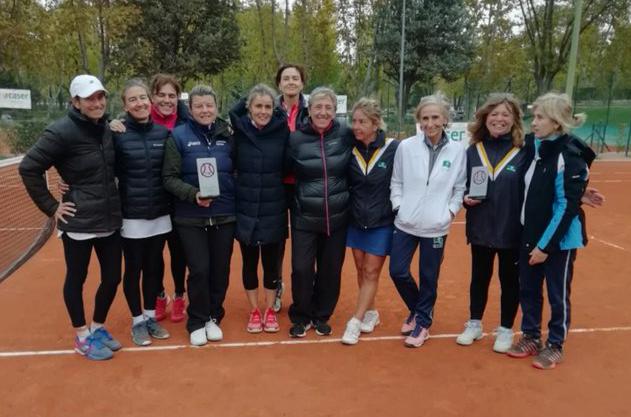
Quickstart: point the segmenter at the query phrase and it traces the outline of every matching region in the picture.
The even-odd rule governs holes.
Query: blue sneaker
[[[91,360],[107,360],[112,358],[113,354],[111,350],[106,346],[98,339],[90,335],[82,342],[77,336],[75,339],[75,351],[81,355]]]
[[[113,338],[111,334],[103,327],[100,327],[91,334],[96,339],[98,339],[101,343],[107,347],[112,351],[118,351],[122,346],[117,340]]]

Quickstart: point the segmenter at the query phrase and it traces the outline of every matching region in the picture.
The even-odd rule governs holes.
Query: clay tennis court
[[[552,371],[536,371],[527,360],[512,359],[492,352],[493,336],[488,336],[468,348],[456,345],[455,339],[468,315],[469,251],[464,238],[463,213],[459,215],[449,234],[430,340],[421,349],[404,349],[398,330],[406,312],[384,268],[377,300],[382,324],[353,348],[338,343],[356,300],[356,286],[351,252],[347,252],[340,301],[331,322],[335,333],[326,339],[309,332],[305,339],[289,339],[287,309],[291,299],[289,291],[285,293],[280,333],[252,335],[245,331],[248,310],[240,277],[240,257],[236,244],[232,264],[231,282],[226,303],[227,316],[222,324],[225,341],[200,348],[190,348],[184,325],[164,322],[172,337],[146,348],[134,348],[129,337],[130,318],[121,287],[109,316],[108,328],[125,346],[111,361],[91,362],[72,352],[74,335],[62,300],[64,266],[61,241],[53,236],[27,263],[0,284],[0,416],[176,416],[536,416],[631,416],[631,361],[628,354],[631,343],[631,232],[631,163],[597,161],[592,168],[591,184],[606,194],[607,202],[602,209],[586,208],[591,242],[577,257],[573,286],[573,328],[566,343],[564,363]],[[486,332],[498,326],[499,286],[494,278],[484,321]],[[94,289],[98,281],[96,261],[91,266],[85,293],[87,317],[91,317]],[[24,198],[14,189],[0,188],[1,199]],[[289,262],[285,263],[284,276],[289,284]],[[169,275],[164,283],[172,285]]]

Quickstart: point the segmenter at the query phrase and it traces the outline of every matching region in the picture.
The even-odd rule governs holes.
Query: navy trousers
[[[407,233],[395,227],[393,238],[390,265],[390,275],[400,295],[410,312],[415,314],[417,323],[426,329],[431,326],[433,318],[433,310],[437,295],[437,285],[447,236],[428,238],[418,237]],[[419,249],[419,284],[417,285],[410,271],[411,261],[418,245]]]
[[[571,306],[570,301],[571,284],[573,272],[573,265],[576,255],[576,250],[567,250],[554,252],[549,255],[545,262],[532,266],[528,265],[529,250],[522,249],[520,256],[520,301],[523,315],[521,329],[523,333],[538,339],[541,337],[541,329],[543,302],[543,283],[545,279],[551,315],[548,325],[549,331],[548,344],[561,347],[566,338],[570,323]]]

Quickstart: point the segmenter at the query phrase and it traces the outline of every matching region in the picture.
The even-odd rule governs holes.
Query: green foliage
[[[336,49],[336,11],[332,0],[297,0],[294,5],[292,18],[289,24],[289,32],[290,40],[287,61],[303,64],[307,71],[307,79],[306,92],[319,85],[327,85],[337,88],[341,67]]]
[[[413,86],[418,83],[429,84],[437,75],[450,82],[459,78],[469,66],[472,56],[472,24],[470,12],[462,0],[408,0],[406,6],[406,29],[405,60],[403,75],[403,96],[404,110],[408,105],[408,96]],[[401,3],[397,1],[388,1],[377,11],[378,33],[374,43],[385,74],[398,85],[399,74],[401,23]]]
[[[48,120],[38,119],[32,119],[30,120],[23,120],[16,122],[12,133],[9,134],[9,143],[12,153],[17,154],[25,153],[37,140],[49,122]]]
[[[210,82],[218,93],[222,114],[255,83],[264,82],[275,88],[273,78],[279,64],[289,62],[305,65],[307,72],[306,92],[318,85],[328,85],[349,97],[349,105],[362,96],[377,96],[393,121],[398,92],[401,0],[189,0],[0,0],[0,87],[31,89],[35,111],[22,111],[32,118],[40,110],[47,115],[66,106],[69,81],[78,73],[89,72],[103,78],[112,94],[130,76],[148,77],[159,71],[175,73],[187,88],[198,82]],[[564,88],[573,0],[407,0],[404,88],[405,109],[421,96],[439,88],[447,93],[455,107],[464,109],[467,118],[491,91],[509,91],[530,103],[541,90]],[[631,0],[584,0],[575,98],[606,101],[611,98],[631,98]]]
[[[131,4],[140,10],[140,18],[129,29],[119,47],[121,52],[112,57],[118,75],[149,75],[159,72],[176,74],[184,82],[190,79],[213,75],[229,67],[239,56],[240,51],[239,34],[239,27],[236,21],[236,6],[229,0],[190,0],[186,1],[170,0],[149,1],[139,0],[130,0]]]

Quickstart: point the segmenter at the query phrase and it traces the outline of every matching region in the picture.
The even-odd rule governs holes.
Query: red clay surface
[[[580,416],[631,416],[630,381],[631,310],[629,306],[631,266],[630,206],[631,163],[595,162],[591,184],[606,194],[606,206],[597,210],[587,208],[589,234],[594,237],[588,247],[580,251],[576,262],[572,296],[574,329],[627,328],[610,331],[570,334],[565,348],[565,362],[552,372],[532,369],[529,360],[514,360],[492,352],[493,337],[488,336],[468,348],[457,346],[453,337],[431,339],[420,349],[405,349],[401,340],[362,341],[351,348],[338,343],[183,349],[168,351],[122,351],[111,361],[96,364],[73,354],[0,358],[1,380],[0,416],[227,416]],[[73,334],[61,296],[64,268],[60,241],[53,237],[38,254],[0,285],[0,352],[72,349]],[[439,286],[439,295],[431,334],[458,334],[468,316],[469,251],[464,238],[464,224],[452,226]],[[275,335],[246,333],[247,305],[240,278],[240,257],[236,244],[230,287],[226,304],[227,315],[223,323],[224,343],[289,340],[286,310],[291,298],[288,290],[280,318],[281,332]],[[371,336],[396,336],[406,312],[389,278],[385,266],[377,300],[383,322]],[[345,263],[341,298],[332,321],[334,339],[340,337],[354,307],[357,290],[350,251]],[[108,328],[127,347],[132,346],[129,336],[130,318],[121,287],[108,318]],[[484,323],[487,332],[498,325],[499,286],[494,278]],[[152,346],[188,345],[188,338],[183,325],[165,322],[173,337]],[[98,269],[92,264],[85,292],[89,320]],[[309,331],[306,341],[324,340]],[[284,268],[285,283],[289,284],[289,261]],[[171,286],[169,275],[164,281]]]

